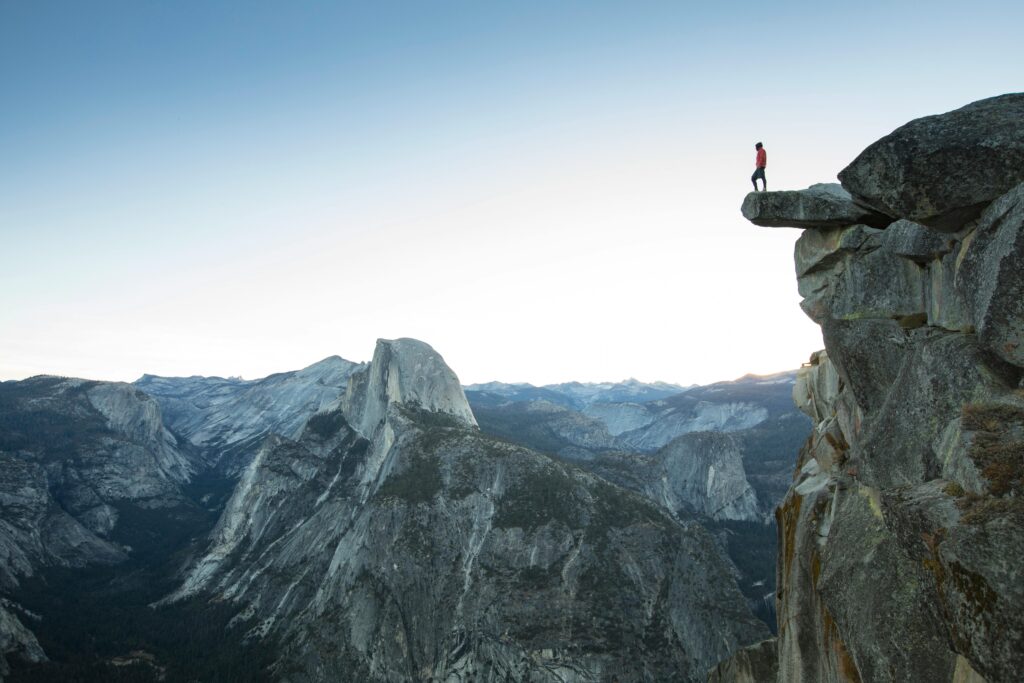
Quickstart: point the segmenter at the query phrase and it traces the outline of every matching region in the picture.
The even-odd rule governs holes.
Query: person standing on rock
[[[766,159],[766,151],[760,141],[755,144],[756,153],[755,170],[751,178],[754,187],[754,191],[758,191],[757,182],[758,177],[762,180],[765,192],[767,188],[767,184],[765,175]]]

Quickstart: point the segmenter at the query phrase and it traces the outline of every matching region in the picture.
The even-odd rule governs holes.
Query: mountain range
[[[255,380],[145,375],[132,385],[51,377],[0,383],[0,549],[2,674],[13,680],[256,680],[602,680],[703,680],[706,670],[738,648],[768,636],[772,613],[758,608],[767,573],[760,564],[731,559],[740,523],[759,531],[769,555],[775,532],[763,519],[771,495],[744,466],[771,460],[754,449],[752,431],[788,419],[779,397],[792,390],[792,374],[691,388],[635,382],[536,386],[493,383],[463,388],[439,355],[421,341],[381,339],[370,364],[331,357],[302,370]]]

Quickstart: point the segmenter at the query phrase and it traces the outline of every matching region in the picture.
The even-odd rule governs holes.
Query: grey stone
[[[967,300],[971,318],[979,339],[986,347],[1006,361],[1018,367],[1024,367],[1024,271],[1024,182],[996,201],[986,210],[970,238],[957,283],[958,289]]]
[[[846,322],[832,321],[824,327],[826,344],[844,382],[849,386],[865,416],[851,454],[859,460],[861,479],[881,488],[920,483],[939,476],[949,456],[940,458],[935,448],[948,424],[959,417],[964,405],[993,399],[1007,390],[1008,376],[999,376],[999,368],[990,365],[990,357],[972,336],[930,328],[902,332],[894,323],[862,321]]]
[[[746,476],[739,442],[730,433],[696,432],[679,437],[660,450],[652,459],[660,465],[655,472],[655,480],[648,484],[648,496],[653,500],[659,500],[673,512],[684,511],[716,519],[755,520],[761,518],[757,497]]]
[[[708,683],[763,683],[776,680],[778,673],[777,648],[777,639],[772,638],[739,650],[734,656],[718,664],[709,674]]]
[[[1020,611],[1024,604],[1024,572],[1020,561],[1024,556],[1024,536],[1021,532],[1022,516],[1019,511],[1015,514],[1000,514],[980,524],[962,524],[951,527],[938,548],[933,566],[954,645],[973,665],[976,670],[990,681],[1011,681],[1019,678],[1024,650],[1024,630]]]
[[[842,258],[858,250],[869,241],[872,249],[876,248],[882,243],[879,239],[880,231],[863,225],[851,225],[835,228],[816,230],[805,230],[797,241],[794,248],[794,259],[798,278],[819,271],[829,271],[841,262]]]
[[[806,230],[797,242],[795,250],[799,292],[804,297],[801,306],[807,315],[820,324],[829,319],[891,319],[913,321],[925,319],[925,272],[914,262],[898,256],[884,246],[883,232],[863,226],[852,226],[847,228],[824,231]]]
[[[127,502],[140,507],[166,507],[184,503],[181,486],[190,480],[197,466],[178,446],[177,438],[164,427],[157,402],[131,385],[41,376],[18,382],[0,383],[6,421],[19,427],[4,440],[15,449],[0,453],[0,587],[15,588],[21,577],[35,575],[42,567],[117,563],[127,558],[126,550],[107,538],[120,519],[114,505]]]
[[[842,185],[858,201],[894,218],[905,218],[945,232],[954,232],[979,215],[986,205],[1024,180],[1024,93],[1013,93],[978,101],[948,113],[917,119],[906,124],[869,146],[838,175]]]
[[[274,374],[258,380],[211,377],[165,377],[145,375],[134,384],[157,400],[168,426],[195,446],[206,459],[205,465],[213,465],[226,474],[237,476],[254,456],[263,438],[272,433],[294,438],[311,415],[337,400],[345,390],[349,375],[362,366],[334,355],[301,370]]]
[[[926,264],[941,257],[950,251],[954,242],[951,238],[912,221],[902,219],[893,223],[886,228],[882,236],[882,243],[884,248],[898,256],[910,259],[919,263]]]
[[[1022,160],[1021,116],[1006,120],[1024,95],[989,100],[951,114],[911,123],[870,149],[842,175],[866,196],[893,202],[876,206],[903,218],[880,233],[858,226],[806,232],[798,243],[794,258],[804,307],[822,326],[826,349],[800,371],[794,393],[798,406],[815,421],[813,432],[800,452],[794,482],[776,514],[779,526],[778,683],[860,681],[1016,681],[1024,667],[1024,513],[1020,455],[1024,452],[1024,400],[1019,346],[1024,312],[1024,184],[1004,185]]]
[[[471,427],[477,424],[462,388],[453,372],[429,345],[414,339],[383,340],[379,338],[370,366],[359,370],[367,376],[350,383],[340,406],[358,432],[371,439],[383,421],[391,403],[415,405],[427,411],[444,413]]]
[[[959,283],[959,271],[968,245],[961,241],[954,243],[950,251],[926,265],[925,286],[925,302],[927,309],[927,324],[958,332],[969,333],[975,329],[969,312],[965,293]]]
[[[931,577],[918,558],[908,553],[902,539],[891,531],[884,500],[877,490],[852,483],[849,489],[836,492],[831,509],[822,513],[832,517],[827,539],[820,550],[820,567],[816,581],[811,577],[829,616],[834,620],[834,633],[843,641],[849,655],[847,663],[839,657],[837,671],[852,662],[863,681],[949,681],[955,666],[955,658],[949,650],[945,630],[941,622],[936,589]]]
[[[794,191],[752,192],[746,196],[741,208],[742,215],[756,225],[766,227],[823,228],[848,226],[854,224],[863,224],[881,228],[890,223],[891,219],[869,208],[855,203],[849,193],[837,184],[816,184],[804,190]]]
[[[834,364],[828,362],[828,356],[825,349],[812,354],[810,361],[799,370],[793,390],[794,403],[801,411],[813,420],[820,423],[832,416],[841,385]]]
[[[204,554],[194,563],[173,600],[196,595],[234,605],[250,640],[280,647],[273,673],[296,682],[343,678],[363,680],[594,680],[616,676],[624,680],[703,680],[711,666],[737,648],[764,638],[768,632],[750,613],[711,537],[699,525],[679,523],[651,502],[547,456],[481,435],[463,416],[454,375],[426,345],[386,344],[367,371],[352,375],[342,414],[331,410],[313,418],[298,441],[279,437],[268,440],[244,473]]]

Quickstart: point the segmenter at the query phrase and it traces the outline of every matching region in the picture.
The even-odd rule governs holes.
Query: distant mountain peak
[[[458,378],[440,355],[429,344],[410,338],[401,338],[396,340],[378,339],[373,358],[370,364],[352,375],[341,403],[342,410],[356,430],[369,439],[386,420],[388,409],[392,404],[403,404],[450,415],[468,426],[476,427],[477,424]]]

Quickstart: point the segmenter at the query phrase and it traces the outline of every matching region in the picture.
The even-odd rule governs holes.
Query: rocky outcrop
[[[984,207],[1024,180],[1021,159],[1024,155],[1024,92],[981,100],[954,111],[911,121],[865,149],[839,176],[842,185],[857,201],[895,218],[906,218],[944,232],[956,232],[979,215]]]
[[[406,338],[395,340],[378,340],[371,364],[355,375],[349,383],[340,405],[343,413],[351,420],[354,428],[364,435],[371,436],[384,424],[390,405],[397,404],[415,406],[425,411],[444,414],[469,427],[478,426],[463,390],[454,373],[430,346],[420,341]]]
[[[1020,96],[1005,96],[911,123],[869,148],[842,174],[845,187],[899,220],[881,230],[858,225],[807,230],[796,248],[797,275],[804,309],[823,329],[826,347],[802,370],[793,397],[814,423],[814,431],[799,455],[797,478],[777,512],[780,540],[778,567],[778,681],[1017,681],[1024,670],[1024,513],[1022,481],[1024,465],[1024,363],[1017,351],[1022,321],[1021,243],[1024,158],[1020,152]]]
[[[681,519],[700,518],[714,520],[739,520],[754,521],[766,518],[756,493],[747,478],[743,462],[743,441],[732,433],[696,432],[681,436],[653,454],[616,453],[604,455],[583,464],[586,468],[617,484],[641,493]]]
[[[176,505],[182,501],[181,485],[190,480],[194,466],[180,449],[176,438],[164,428],[157,403],[130,385],[39,376],[24,381],[0,383],[0,558],[0,587],[8,589],[18,586],[18,576],[30,576],[41,566],[76,566],[123,561],[126,551],[107,539],[120,517],[119,505],[127,503],[150,508]]]
[[[259,380],[226,379],[217,377],[165,377],[145,375],[134,384],[157,400],[168,426],[195,446],[202,457],[202,466],[212,465],[231,475],[238,475],[253,457],[265,436],[275,433],[294,439],[310,416],[338,399],[345,390],[349,375],[361,366],[336,356],[332,356],[301,370],[275,374]]]
[[[661,498],[667,508],[676,511],[685,511],[718,520],[755,520],[761,518],[757,497],[746,477],[740,445],[735,437],[727,433],[698,432],[679,437],[657,453],[656,459],[661,466],[657,483],[649,495],[654,499]]]
[[[32,576],[43,566],[82,566],[93,563],[108,564],[123,561],[128,556],[121,547],[102,537],[116,524],[118,514],[110,499],[102,499],[89,483],[88,473],[59,472],[52,489],[45,465],[21,452],[16,454],[0,452],[0,557],[0,589],[11,590],[18,587],[21,577]],[[61,498],[71,502],[71,512],[61,506]]]
[[[277,436],[267,441],[246,471],[205,552],[192,567],[174,599],[198,597],[236,606],[235,626],[250,641],[278,651],[273,676],[293,681],[333,679],[487,681],[701,680],[712,664],[742,645],[762,639],[767,630],[751,616],[710,536],[699,525],[681,525],[653,504],[574,467],[522,447],[485,437],[475,427],[455,376],[430,347],[412,340],[381,341],[368,370],[354,375],[341,405],[312,417],[297,440]]]
[[[8,658],[16,658],[23,662],[43,662],[47,659],[34,634],[25,627],[14,612],[12,603],[3,600],[0,604],[0,680],[11,673]]]
[[[850,194],[840,184],[814,184],[805,190],[797,191],[752,192],[747,195],[741,207],[742,215],[756,225],[764,227],[785,227],[806,228],[839,227],[855,224],[863,224],[882,228],[892,221],[888,217],[862,205],[855,203]]]
[[[993,202],[983,213],[967,247],[960,252],[963,256],[957,290],[965,302],[969,320],[983,346],[1007,362],[1019,367],[1024,366],[1024,281],[1020,274],[1024,271],[1024,182]]]
[[[152,399],[130,385],[52,377],[37,377],[18,382],[0,382],[0,592],[15,597],[26,580],[48,568],[122,564],[134,551],[113,538],[124,516],[183,504],[182,486],[194,475],[193,465],[162,421],[159,407]],[[40,619],[6,597],[0,599],[0,679],[9,672],[8,658],[23,663],[45,662],[46,657],[32,630]]]
[[[773,638],[743,649],[731,658],[719,663],[709,675],[708,683],[765,683],[771,681],[775,681],[778,675],[777,649],[777,641]]]

